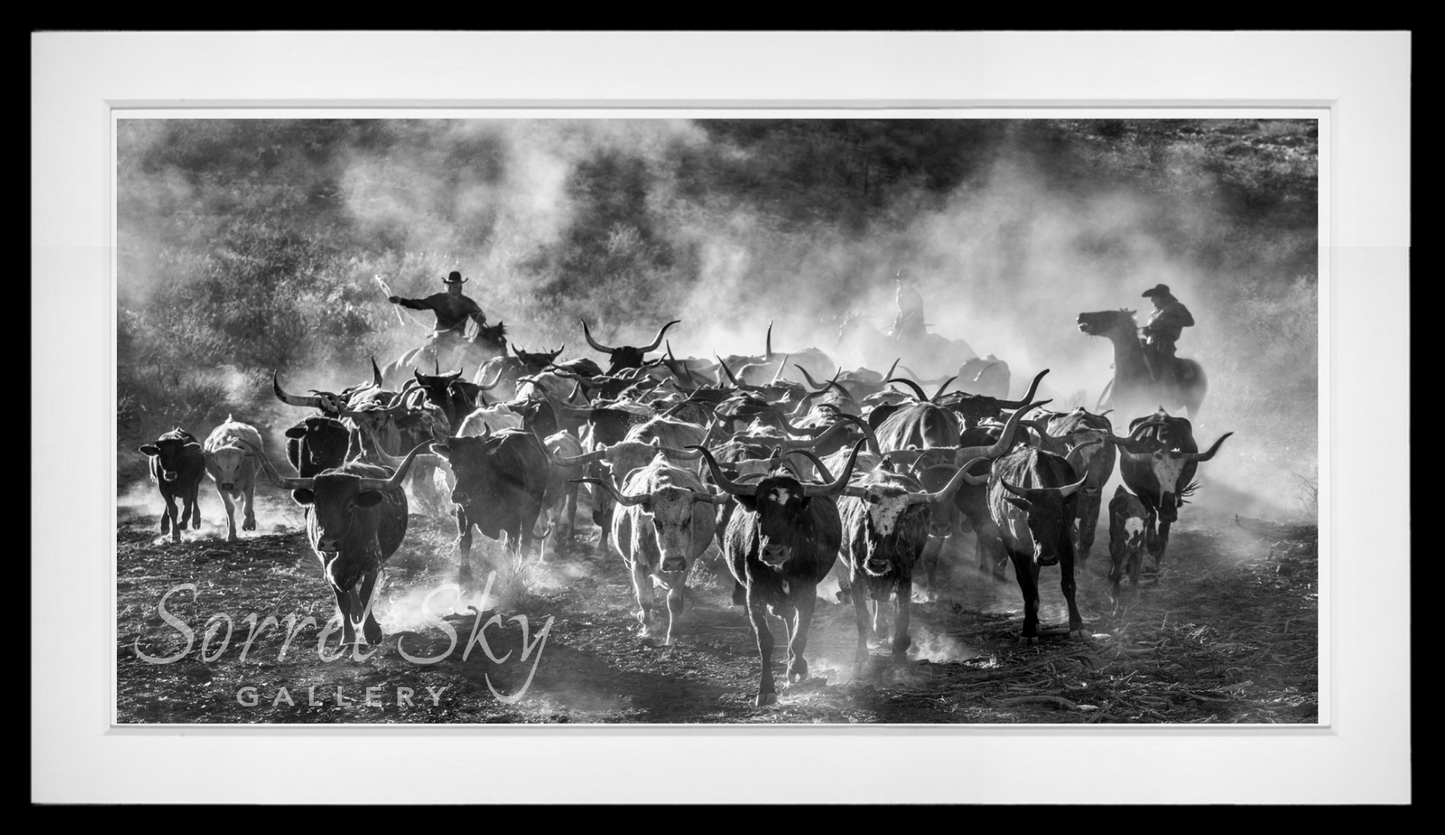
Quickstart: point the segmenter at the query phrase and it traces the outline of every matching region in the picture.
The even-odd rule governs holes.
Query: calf
[[[160,436],[156,442],[139,447],[139,451],[148,456],[150,479],[157,484],[165,505],[160,524],[160,533],[164,535],[169,531],[173,542],[180,542],[180,530],[190,521],[192,529],[199,529],[200,523],[198,500],[199,487],[206,470],[205,457],[201,446],[190,433],[178,427]],[[175,504],[177,497],[182,500],[183,509],[178,516]]]
[[[1077,515],[1077,494],[1087,480],[1078,476],[1064,457],[1032,448],[1023,448],[1002,457],[994,462],[987,488],[988,505],[994,521],[1000,531],[1004,548],[1013,564],[1024,601],[1025,613],[1020,645],[1038,643],[1039,568],[1058,564],[1061,570],[1061,588],[1068,605],[1070,637],[1084,638],[1082,619],[1075,601],[1074,554],[1071,532],[1072,524]]]
[[[1111,570],[1108,577],[1111,582],[1110,597],[1117,613],[1120,601],[1120,586],[1123,575],[1127,572],[1133,590],[1138,590],[1149,515],[1149,511],[1139,499],[1120,485],[1109,505]]]
[[[254,506],[255,479],[257,468],[256,458],[248,451],[246,444],[256,449],[263,449],[262,437],[253,426],[235,421],[229,414],[227,420],[212,432],[202,447],[207,469],[226,510],[228,541],[236,541],[235,504],[243,503],[244,514],[242,530],[252,531],[256,529]]]
[[[757,641],[761,663],[761,676],[755,703],[759,707],[776,702],[777,694],[772,672],[773,638],[766,621],[766,613],[782,618],[787,639],[787,680],[792,684],[807,678],[808,667],[804,654],[819,583],[828,575],[836,561],[842,541],[842,524],[834,497],[845,489],[858,453],[866,441],[859,441],[839,479],[827,484],[803,484],[782,468],[752,484],[741,484],[728,479],[704,448],[696,447],[704,456],[719,487],[737,498],[739,506],[728,524],[724,552],[735,580],[733,603],[746,606]]]
[[[639,632],[646,643],[652,643],[654,582],[667,590],[668,623],[664,643],[672,643],[676,622],[684,607],[687,574],[693,562],[705,552],[713,536],[716,521],[715,506],[727,500],[726,494],[715,494],[705,488],[697,474],[669,463],[661,450],[649,463],[625,476],[620,490],[606,479],[581,479],[608,492],[618,504],[612,516],[613,545],[631,573],[638,605]]]
[[[384,563],[399,547],[407,531],[408,507],[402,484],[413,461],[428,446],[429,442],[412,449],[396,470],[355,461],[308,478],[282,478],[258,448],[249,448],[271,480],[282,489],[291,491],[293,500],[307,508],[307,537],[322,567],[323,574],[334,595],[342,625],[342,645],[359,644],[358,631],[371,646],[381,643],[384,635],[371,610],[372,597]]]

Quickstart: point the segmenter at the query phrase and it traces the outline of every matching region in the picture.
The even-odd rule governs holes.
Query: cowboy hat
[[[459,271],[451,271],[447,277],[443,279],[443,283],[450,284],[455,284],[464,283],[469,280],[462,277]]]
[[[1161,283],[1156,285],[1154,288],[1147,290],[1142,294],[1142,297],[1150,297],[1160,295],[1168,297],[1173,297],[1168,286]]]

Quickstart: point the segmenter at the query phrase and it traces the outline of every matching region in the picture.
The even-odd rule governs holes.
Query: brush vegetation
[[[934,291],[969,293],[977,316],[1008,317],[1013,294],[1071,294],[1056,268],[1040,268],[1038,252],[1056,252],[1069,269],[1114,281],[1110,306],[1148,307],[1138,293],[1155,282],[1152,267],[1188,274],[1190,308],[1229,312],[1184,334],[1180,355],[1207,354],[1212,387],[1208,409],[1230,401],[1238,435],[1262,434],[1282,395],[1290,397],[1295,470],[1314,461],[1317,388],[1317,129],[1314,121],[1192,120],[752,120],[516,123],[350,120],[121,120],[119,132],[118,424],[122,452],[178,424],[202,435],[229,414],[262,422],[276,415],[268,387],[271,372],[309,385],[341,387],[367,377],[369,355],[385,363],[424,337],[430,316],[400,323],[372,276],[381,274],[399,295],[417,297],[440,291],[440,278],[453,268],[472,278],[465,290],[528,351],[568,344],[567,356],[586,355],[576,321],[584,316],[600,334],[653,328],[670,318],[752,326],[726,299],[749,297],[774,310],[801,302],[820,330],[866,298],[880,317],[891,317],[892,271],[902,262],[925,274],[964,276]],[[1079,305],[1066,299],[1069,321],[1039,324],[1009,319],[1022,340],[1045,328],[1053,346],[1084,344],[1070,329]]]

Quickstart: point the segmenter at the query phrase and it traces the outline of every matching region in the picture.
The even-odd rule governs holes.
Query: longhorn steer
[[[665,331],[681,320],[673,320],[664,325],[650,344],[640,347],[631,346],[609,347],[597,342],[592,336],[585,319],[581,320],[586,340],[593,349],[610,356],[610,365],[606,372],[609,377],[625,369],[642,367],[646,353],[656,350],[662,343]]]
[[[470,554],[474,524],[488,538],[497,540],[506,532],[508,548],[518,565],[535,540],[534,527],[542,509],[547,484],[549,457],[541,441],[532,433],[520,430],[504,430],[470,437],[460,436],[434,443],[432,448],[449,462],[456,481],[451,497],[454,503],[458,535],[456,546],[459,552],[459,581],[464,587],[472,581]]]
[[[160,521],[160,533],[164,536],[169,530],[173,542],[179,542],[181,530],[189,520],[193,529],[199,529],[200,523],[198,500],[199,486],[206,473],[205,457],[201,446],[190,433],[178,427],[162,435],[156,442],[139,447],[139,451],[148,456],[150,479],[157,484],[165,506]],[[182,512],[177,516],[175,501],[178,497],[182,502]]]
[[[394,473],[384,467],[353,461],[308,478],[288,478],[280,476],[258,447],[249,448],[271,480],[282,489],[291,491],[294,502],[307,507],[307,536],[335,598],[343,629],[342,644],[359,644],[358,629],[368,645],[380,644],[384,635],[372,611],[373,595],[385,561],[398,549],[407,531],[408,511],[406,495],[401,485],[413,461],[428,446],[427,442],[410,451]]]
[[[872,629],[882,637],[878,615],[891,594],[894,598],[894,632],[891,646],[894,659],[903,657],[911,642],[909,628],[913,570],[929,540],[930,519],[935,510],[951,514],[953,498],[965,480],[982,485],[986,478],[971,479],[967,469],[983,459],[978,457],[953,473],[948,483],[938,492],[926,492],[917,479],[878,468],[846,487],[838,503],[844,532],[842,557],[848,568],[858,633],[855,669],[860,672],[868,657],[868,598],[876,601]]]
[[[235,421],[229,414],[227,420],[213,431],[203,445],[207,471],[215,485],[226,511],[228,541],[236,541],[235,504],[243,501],[244,514],[242,530],[255,531],[254,496],[257,463],[246,446],[263,449],[261,436],[253,426]]]
[[[842,525],[834,497],[845,489],[858,453],[865,441],[859,441],[839,479],[827,484],[805,484],[783,471],[776,471],[752,485],[739,484],[727,478],[704,448],[696,447],[706,458],[716,483],[740,504],[727,526],[724,552],[735,581],[733,603],[746,606],[756,636],[761,662],[761,677],[755,702],[758,707],[776,702],[777,694],[772,672],[773,638],[766,621],[766,613],[782,618],[787,639],[787,679],[791,684],[807,678],[808,666],[804,657],[808,633],[816,601],[817,586],[834,567],[842,541]]]
[[[1061,588],[1068,604],[1070,637],[1084,638],[1083,625],[1075,600],[1074,555],[1070,527],[1077,514],[1077,495],[1087,477],[1078,477],[1067,460],[1060,456],[1025,447],[996,460],[987,487],[990,512],[1001,533],[1004,548],[1013,564],[1024,602],[1024,619],[1020,645],[1037,643],[1039,598],[1038,581],[1040,567],[1059,564],[1061,572]]]
[[[1117,454],[1112,444],[1100,443],[1112,435],[1112,424],[1106,416],[1088,413],[1082,406],[1068,413],[1051,415],[1046,422],[1046,434],[1063,442],[1064,449],[1058,454],[1064,454],[1076,472],[1088,476],[1080,496],[1074,537],[1077,558],[1081,564],[1087,562],[1094,541],[1100,513],[1103,488],[1112,476],[1116,465]]]
[[[1218,438],[1205,453],[1200,453],[1192,434],[1192,427],[1188,419],[1170,416],[1161,409],[1153,415],[1131,420],[1131,437],[1122,439],[1111,436],[1106,440],[1121,447],[1120,470],[1125,485],[1136,494],[1149,512],[1146,539],[1147,548],[1155,558],[1154,569],[1158,570],[1167,548],[1170,527],[1178,518],[1178,510],[1198,487],[1194,477],[1199,463],[1211,460],[1225,440],[1234,433],[1228,432]]]
[[[664,643],[672,643],[677,620],[684,608],[687,574],[693,562],[705,552],[713,536],[716,519],[714,507],[727,499],[726,494],[715,494],[705,488],[696,473],[671,465],[660,450],[651,462],[624,477],[621,490],[605,479],[580,479],[610,493],[617,503],[612,520],[613,544],[632,576],[638,606],[639,634],[651,644],[653,628],[654,582],[667,590],[668,623]]]

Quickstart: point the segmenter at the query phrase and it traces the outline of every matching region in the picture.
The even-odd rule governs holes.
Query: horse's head
[[[504,355],[507,349],[506,332],[504,323],[500,321],[493,325],[480,325],[472,341],[475,345],[486,350]]]
[[[1126,334],[1132,336],[1138,331],[1134,318],[1135,310],[1119,309],[1078,314],[1077,327],[1084,334],[1092,336],[1109,336],[1113,334]]]

